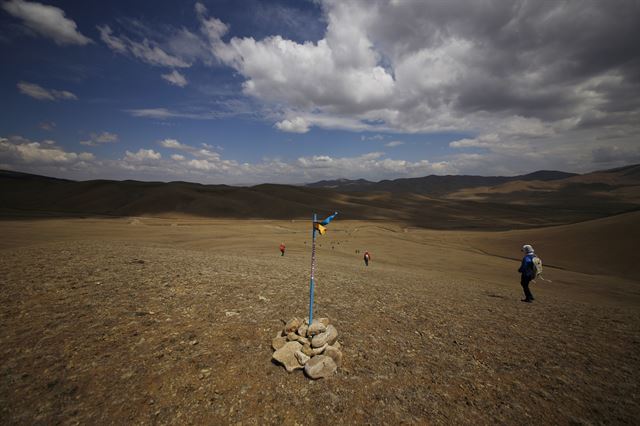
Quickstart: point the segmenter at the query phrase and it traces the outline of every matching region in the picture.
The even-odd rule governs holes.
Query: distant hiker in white
[[[524,244],[521,250],[525,255],[522,260],[521,266],[518,270],[521,274],[521,285],[523,288],[525,296],[525,299],[522,299],[523,302],[530,303],[534,301],[534,298],[529,288],[529,285],[532,279],[534,279],[536,275],[535,270],[534,259],[536,256],[533,247],[528,244]]]

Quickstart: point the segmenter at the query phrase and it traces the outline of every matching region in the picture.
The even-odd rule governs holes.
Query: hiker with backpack
[[[521,274],[521,284],[525,295],[525,299],[522,299],[523,302],[530,303],[534,301],[534,297],[529,288],[529,283],[539,275],[537,264],[541,266],[541,262],[535,254],[532,246],[528,244],[524,244],[521,250],[525,255],[522,260],[521,266],[518,270]]]
[[[365,266],[368,266],[369,262],[371,258],[369,252],[365,250],[364,257]]]
[[[286,247],[284,243],[285,242],[282,242],[279,247],[281,254],[281,256],[284,256]]]

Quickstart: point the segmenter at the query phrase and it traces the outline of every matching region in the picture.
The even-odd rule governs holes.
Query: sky
[[[448,174],[515,175],[540,170],[559,170],[582,173],[640,162],[640,1],[636,0],[464,0],[340,0],[91,1],[52,1],[0,0],[0,168],[79,180],[97,179],[178,180],[211,184],[304,183],[338,178],[378,180]]]

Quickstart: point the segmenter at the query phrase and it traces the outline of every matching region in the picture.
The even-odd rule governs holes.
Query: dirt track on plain
[[[412,230],[399,225],[335,220],[326,236],[319,237],[317,274],[316,315],[329,317],[339,329],[345,361],[335,376],[311,382],[299,371],[290,374],[271,362],[271,339],[289,317],[307,315],[311,231],[307,222],[172,220],[139,218],[124,220],[56,220],[1,222],[0,273],[2,277],[0,309],[0,418],[3,424],[68,424],[79,423],[210,424],[447,423],[559,423],[634,423],[640,404],[640,283],[610,274],[591,275],[568,269],[547,269],[546,274],[554,283],[534,283],[535,304],[521,304],[516,260],[489,254],[493,233],[484,234],[482,251],[477,247],[478,233]],[[367,269],[360,258],[364,249],[372,252],[372,263]],[[287,255],[279,257],[278,243],[287,243]],[[512,258],[520,256],[516,245]],[[504,248],[504,235],[497,247]]]

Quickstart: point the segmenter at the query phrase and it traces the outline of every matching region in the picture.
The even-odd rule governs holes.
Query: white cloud
[[[138,162],[142,162],[158,160],[162,157],[160,153],[156,152],[152,149],[140,149],[135,153],[126,150],[124,160],[127,161]]]
[[[174,85],[181,87],[182,87],[186,86],[188,82],[184,76],[176,70],[174,70],[170,73],[166,74],[162,74],[162,78]]]
[[[192,147],[190,147],[179,142],[178,140],[174,139],[165,139],[159,142],[159,143],[162,147],[173,149],[188,150]]]
[[[241,115],[249,115],[253,113],[244,104],[238,105],[232,102],[220,103],[218,108],[214,110],[206,109],[207,110],[189,111],[190,112],[172,110],[165,108],[152,108],[130,109],[124,111],[135,117],[149,118],[161,120],[180,119],[209,120],[214,120]]]
[[[35,2],[30,2],[22,0],[10,0],[2,5],[3,9],[12,15],[23,20],[24,25],[39,35],[52,39],[56,44],[61,45],[73,44],[78,45],[85,45],[93,41],[76,30],[77,26],[75,22],[65,16],[65,12],[59,8]]]
[[[39,100],[77,100],[77,96],[71,92],[62,90],[46,89],[36,84],[22,81],[17,84],[18,89],[21,93]]]
[[[0,158],[4,161],[9,161],[17,164],[66,165],[84,161],[89,161],[95,159],[92,153],[81,153],[69,152],[56,145],[54,141],[47,140],[39,142],[33,141],[17,136],[6,138],[0,138]]]
[[[207,8],[201,3],[196,3],[194,7],[202,26],[201,31],[213,42],[221,41],[220,40],[224,34],[226,34],[228,30],[228,26],[221,21],[216,18],[212,17],[207,17]]]
[[[88,146],[96,146],[101,144],[110,143],[116,143],[119,139],[118,135],[113,133],[107,132],[103,132],[99,134],[91,133],[90,138],[87,140],[80,141],[80,144]]]
[[[409,177],[423,176],[428,174],[450,172],[454,171],[454,167],[446,162],[439,162],[433,163],[427,160],[411,161],[386,158],[383,152],[372,152],[355,157],[332,157],[325,155],[320,155],[298,158],[294,164],[295,168],[292,175],[301,175],[303,180],[310,181],[324,179],[333,179],[337,177],[356,178],[366,178],[376,180],[386,178]]]
[[[403,145],[404,143],[403,141],[395,140],[385,144],[386,147],[395,147]]]
[[[121,39],[112,35],[113,33],[112,29],[107,25],[103,26],[99,26],[96,28],[100,31],[101,40],[111,49],[116,52],[123,54],[127,52],[127,44],[124,39]]]
[[[132,116],[137,117],[141,117],[161,119],[165,119],[175,117],[179,117],[182,115],[169,110],[165,108],[148,108],[146,109],[133,109],[127,110]]]
[[[165,139],[159,142],[160,145],[166,148],[178,150],[189,153],[194,157],[201,159],[218,161],[221,157],[220,154],[211,149],[215,148],[208,144],[202,144],[203,148],[200,148],[185,144],[181,143],[175,139]]]
[[[478,148],[490,148],[494,146],[500,142],[500,137],[496,134],[488,134],[490,135],[485,135],[475,138],[467,138],[454,141],[450,142],[449,146],[453,148],[467,148],[471,147]]]
[[[165,148],[180,150],[182,154],[173,154],[165,158],[156,150],[140,148],[136,153],[127,150],[119,160],[98,159],[91,153],[68,152],[52,141],[35,142],[20,137],[0,138],[0,164],[7,164],[9,168],[23,170],[34,173],[75,178],[104,178],[108,176],[118,179],[129,178],[145,180],[154,179],[165,180],[176,179],[212,183],[300,183],[340,177],[378,180],[384,178],[411,177],[434,173],[451,173],[455,167],[446,161],[432,162],[425,160],[409,161],[390,158],[381,152],[372,152],[353,157],[337,157],[321,154],[289,160],[267,158],[254,163],[242,163],[224,158],[207,147],[186,145],[174,139],[166,139],[158,143]]]
[[[479,135],[475,138],[453,142],[451,146],[460,149],[481,147],[510,154],[517,146],[547,139],[566,145],[575,139],[577,127],[592,126],[591,135],[629,135],[638,128],[639,106],[624,94],[629,91],[640,92],[633,66],[623,66],[621,60],[602,56],[601,52],[608,42],[626,45],[625,56],[630,61],[637,55],[637,47],[630,42],[636,29],[624,15],[638,15],[628,7],[612,8],[598,1],[586,1],[581,8],[571,2],[541,3],[516,2],[518,6],[504,9],[498,1],[489,0],[481,5],[455,0],[449,1],[398,2],[392,1],[344,2],[325,0],[321,3],[327,24],[325,35],[318,41],[301,43],[276,35],[257,40],[251,37],[226,37],[231,28],[217,18],[208,16],[205,6],[195,5],[201,29],[214,57],[244,77],[243,93],[281,110],[268,116],[281,131],[305,133],[315,126],[356,131],[410,133],[454,131]],[[553,38],[554,28],[593,28],[584,38]],[[583,148],[577,143],[562,155],[576,155]],[[623,122],[615,128],[606,122]]]
[[[369,136],[362,135],[361,138],[362,141],[370,140],[377,141],[381,141],[385,139],[385,137],[384,135],[376,134],[375,135]]]
[[[140,42],[132,40],[124,36],[120,37],[113,35],[113,30],[107,25],[97,27],[102,41],[111,49],[117,53],[124,54],[128,54],[149,64],[155,66],[161,66],[175,68],[182,68],[191,67],[190,63],[176,56],[171,55],[164,50],[156,43],[145,38]]]
[[[309,131],[309,126],[305,119],[301,117],[295,117],[295,118],[283,120],[275,124],[275,127],[282,131],[286,132],[299,133],[305,133]]]

